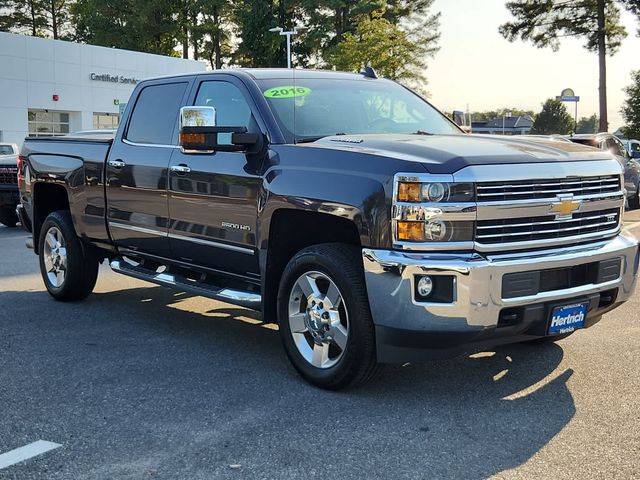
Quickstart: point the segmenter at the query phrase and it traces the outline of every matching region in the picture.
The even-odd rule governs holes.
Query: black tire
[[[56,211],[47,216],[41,228],[39,239],[39,259],[41,274],[47,290],[56,300],[65,301],[76,301],[86,298],[94,289],[97,279],[99,263],[99,259],[92,247],[82,244],[75,232],[70,213],[66,211]],[[56,286],[49,277],[45,258],[46,254],[45,245],[49,231],[56,233],[60,231],[63,241],[63,246],[66,250],[66,267],[63,280]]]
[[[8,208],[0,208],[0,223],[4,224],[7,227],[12,228],[16,227],[18,222],[18,218],[16,213],[14,209]]]
[[[628,198],[629,211],[630,210],[635,210],[640,208],[640,183],[637,187],[637,192],[635,196]]]
[[[282,275],[278,295],[278,319],[280,335],[288,357],[299,374],[312,384],[325,389],[337,390],[363,383],[375,376],[383,367],[376,362],[375,333],[366,291],[360,251],[357,247],[338,243],[316,245],[301,250],[290,260]],[[289,303],[297,281],[305,274],[311,272],[317,272],[328,277],[337,287],[342,299],[340,303],[348,318],[348,334],[346,338],[346,346],[334,365],[327,368],[319,368],[306,360],[296,345],[289,323]],[[299,300],[306,303],[306,298]]]
[[[523,343],[531,345],[542,345],[554,343],[564,339],[576,332],[569,332],[565,333],[556,335],[541,337],[536,339],[523,342]]]

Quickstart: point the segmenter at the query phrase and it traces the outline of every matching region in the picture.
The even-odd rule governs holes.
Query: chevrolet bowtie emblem
[[[555,213],[557,217],[564,217],[571,216],[575,211],[580,210],[581,202],[572,200],[574,198],[568,198],[562,199],[560,198],[558,203],[553,204],[550,209],[550,213]]]

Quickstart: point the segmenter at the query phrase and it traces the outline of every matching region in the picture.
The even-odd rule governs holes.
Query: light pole
[[[505,135],[505,117],[508,118],[509,118],[512,116],[512,112],[510,111],[506,111],[508,112],[503,113],[503,116],[502,121],[503,119],[502,126],[502,135]]]
[[[275,27],[268,30],[274,33],[278,33],[282,36],[286,36],[287,48],[287,68],[291,68],[291,37],[296,34],[306,31],[307,27],[295,27],[290,31],[286,31],[281,27]]]

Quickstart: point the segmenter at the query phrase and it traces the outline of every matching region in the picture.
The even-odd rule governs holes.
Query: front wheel
[[[303,249],[290,260],[282,275],[278,297],[278,315],[280,335],[286,352],[295,369],[309,382],[322,388],[336,390],[367,381],[381,368],[376,362],[375,335],[365,285],[359,249],[351,245],[339,244],[320,244]]]
[[[97,256],[90,246],[83,246],[76,234],[69,211],[58,211],[49,214],[42,226],[39,238],[39,258],[41,274],[48,292],[56,299],[62,301],[72,301],[84,299],[92,292],[97,280],[99,262]]]

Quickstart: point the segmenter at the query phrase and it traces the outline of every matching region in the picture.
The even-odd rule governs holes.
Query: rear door
[[[118,247],[157,256],[170,257],[170,250],[168,236],[168,201],[167,197],[168,169],[171,156],[177,147],[177,127],[180,107],[185,103],[191,78],[182,78],[158,81],[147,84],[141,89],[126,123],[115,138],[106,166],[107,190],[107,219],[112,238]]]
[[[170,164],[169,182],[170,242],[173,255],[176,259],[212,269],[249,277],[257,276],[259,271],[256,244],[256,230],[258,199],[262,182],[260,172],[263,163],[256,158],[251,159],[244,152],[184,153],[178,149],[173,152]],[[251,99],[242,82],[233,77],[220,75],[221,79],[200,79],[194,89],[193,98],[188,104],[199,106],[213,106],[216,110],[216,125],[221,126],[245,126],[251,132],[264,132],[261,121]]]

